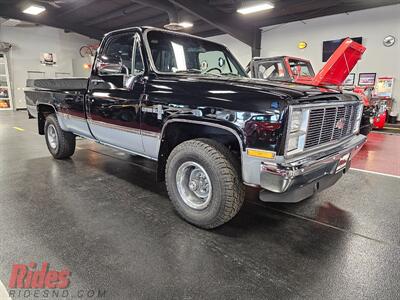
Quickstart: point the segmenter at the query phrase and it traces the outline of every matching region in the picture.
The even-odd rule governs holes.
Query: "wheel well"
[[[38,131],[40,135],[44,135],[44,128],[47,116],[55,113],[55,108],[50,105],[41,104],[37,106],[38,112]]]
[[[221,128],[207,125],[179,122],[173,122],[166,127],[161,138],[161,142],[158,160],[157,175],[157,181],[164,181],[165,177],[165,169],[167,160],[172,150],[181,143],[188,140],[200,138],[208,138],[216,141],[226,146],[233,154],[236,159],[241,163],[241,146],[237,136],[228,130]]]

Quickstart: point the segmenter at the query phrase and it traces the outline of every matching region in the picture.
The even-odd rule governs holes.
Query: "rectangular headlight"
[[[292,108],[289,112],[289,127],[286,144],[286,154],[291,155],[304,150],[306,136],[309,118],[309,109],[303,108]]]

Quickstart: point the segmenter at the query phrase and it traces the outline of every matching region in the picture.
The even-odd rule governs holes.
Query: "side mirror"
[[[129,71],[128,70],[123,64],[121,58],[117,57],[108,57],[102,56],[99,60],[96,65],[99,75],[128,75]]]

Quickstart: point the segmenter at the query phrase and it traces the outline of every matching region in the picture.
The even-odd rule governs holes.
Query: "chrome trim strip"
[[[91,124],[97,125],[113,129],[124,131],[137,134],[140,134],[140,128],[135,128],[127,127],[119,125],[109,123],[101,121],[90,119],[88,119],[88,123]]]
[[[125,126],[118,125],[105,122],[91,119],[88,119],[88,123],[91,124],[97,125],[113,129],[125,131],[131,133],[148,136],[160,138],[160,133],[145,130],[138,128],[125,127]]]

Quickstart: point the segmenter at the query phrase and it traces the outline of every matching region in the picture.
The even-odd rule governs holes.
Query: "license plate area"
[[[344,169],[346,166],[348,162],[350,155],[350,153],[344,155],[339,159],[338,164],[336,170],[335,174],[336,173],[337,173]]]

